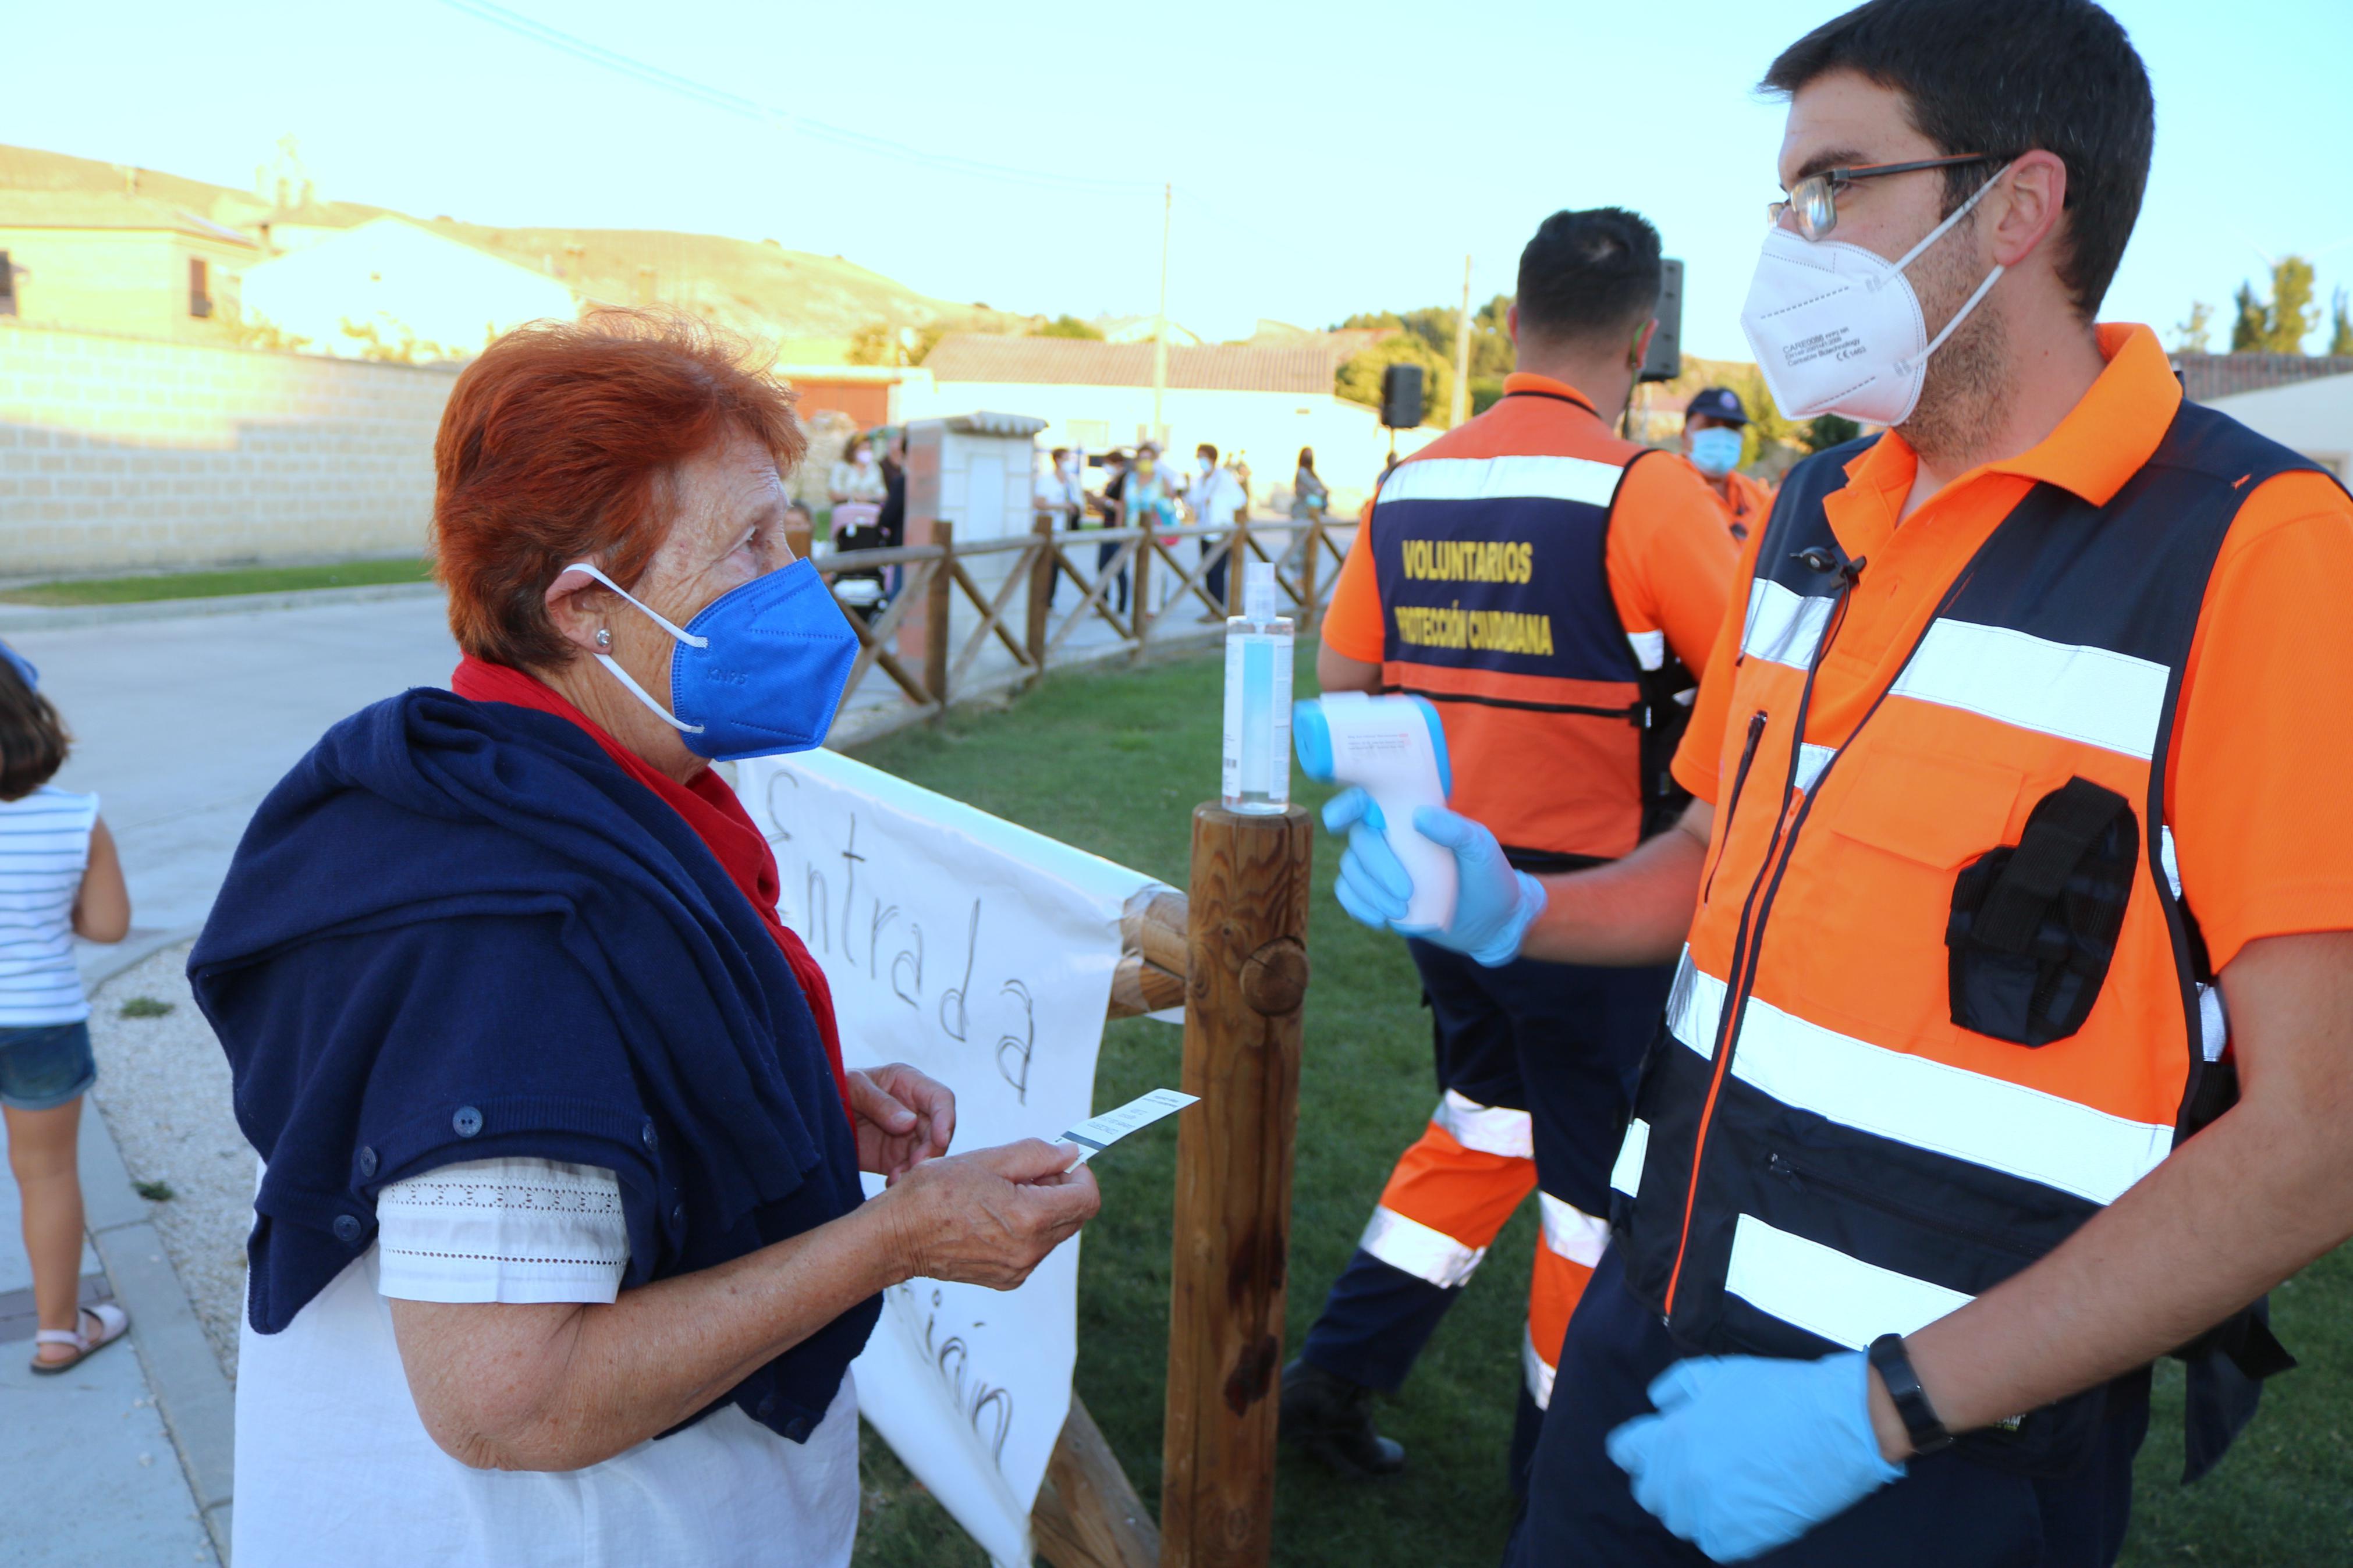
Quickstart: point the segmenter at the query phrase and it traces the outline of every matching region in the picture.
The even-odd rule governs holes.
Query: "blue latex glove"
[[[1691,1542],[1719,1563],[1745,1561],[1795,1540],[1905,1472],[1883,1459],[1870,1418],[1867,1362],[1861,1352],[1844,1352],[1811,1362],[1751,1357],[1694,1358],[1678,1363],[1651,1383],[1647,1394],[1660,1414],[1638,1417],[1617,1427],[1605,1439],[1608,1456],[1629,1474],[1634,1498],[1678,1537]]]
[[[1401,924],[1414,889],[1409,877],[1386,841],[1380,810],[1365,789],[1353,786],[1332,797],[1322,812],[1326,828],[1347,838],[1335,891],[1344,909],[1362,924],[1424,940],[1467,954],[1486,967],[1501,966],[1515,958],[1527,928],[1547,904],[1546,890],[1535,878],[1511,868],[1493,835],[1477,822],[1440,807],[1417,807],[1411,826],[1422,836],[1452,851],[1458,867],[1459,890],[1452,921],[1438,929]]]

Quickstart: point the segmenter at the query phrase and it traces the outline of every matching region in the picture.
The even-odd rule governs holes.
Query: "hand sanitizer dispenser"
[[[1250,814],[1278,814],[1287,809],[1293,658],[1292,621],[1276,615],[1273,563],[1253,560],[1243,566],[1243,614],[1229,618],[1226,645],[1222,804],[1227,809]]]

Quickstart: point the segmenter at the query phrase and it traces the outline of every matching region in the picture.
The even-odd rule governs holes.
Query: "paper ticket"
[[[1198,1101],[1198,1097],[1168,1089],[1159,1089],[1149,1092],[1120,1107],[1077,1124],[1055,1141],[1078,1145],[1082,1152],[1076,1163],[1082,1164],[1119,1139]]]

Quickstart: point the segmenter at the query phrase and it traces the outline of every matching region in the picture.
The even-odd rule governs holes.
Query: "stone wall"
[[[433,485],[431,447],[455,370],[353,362],[0,324],[0,577],[422,552]]]

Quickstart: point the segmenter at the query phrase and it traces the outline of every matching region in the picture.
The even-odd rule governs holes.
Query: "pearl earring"
[[[600,628],[596,631],[595,641],[599,651],[609,651],[612,645],[612,637],[609,629]]]

